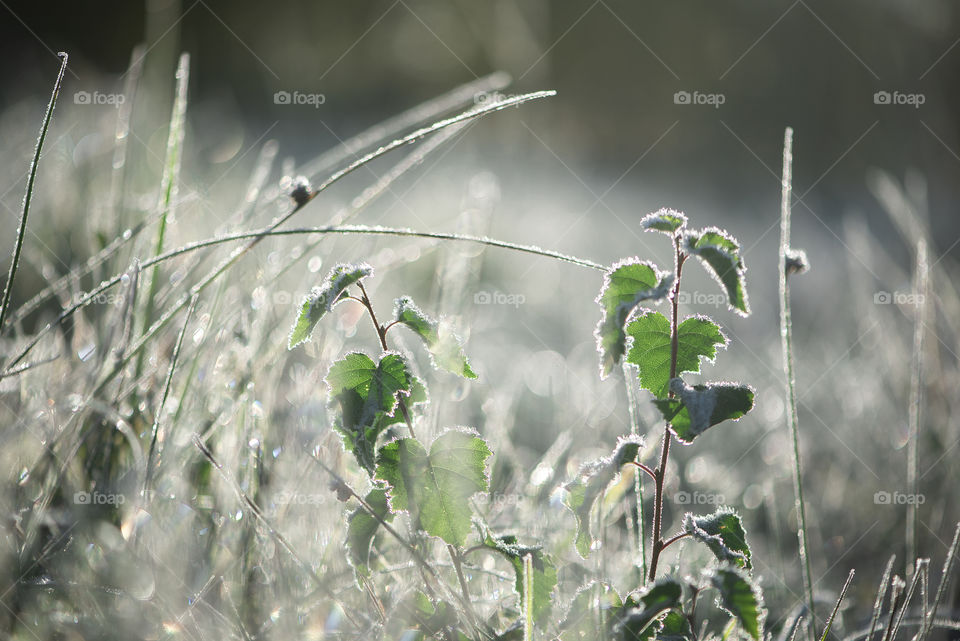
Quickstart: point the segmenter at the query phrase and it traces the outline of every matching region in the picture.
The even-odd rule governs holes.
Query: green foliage
[[[682,587],[678,581],[670,576],[658,580],[644,590],[635,602],[625,607],[614,629],[618,634],[618,638],[627,641],[639,641],[652,638],[659,630],[658,618],[665,612],[681,605]]]
[[[371,567],[371,549],[382,524],[392,522],[398,512],[408,512],[413,526],[448,544],[460,580],[471,521],[477,525],[479,542],[467,551],[489,550],[506,559],[514,570],[514,589],[520,598],[520,620],[514,610],[483,623],[465,603],[471,598],[463,584],[464,602],[444,601],[435,590],[411,592],[397,603],[422,638],[468,639],[470,629],[504,641],[531,637],[533,626],[547,628],[558,577],[558,566],[539,544],[523,544],[513,534],[495,534],[474,516],[470,498],[488,490],[489,445],[473,431],[456,429],[442,432],[427,449],[415,436],[410,410],[427,401],[427,389],[403,356],[385,349],[377,360],[359,352],[348,353],[332,364],[326,378],[343,444],[375,482],[361,506],[347,516],[346,555],[362,586],[369,590],[377,576]],[[649,309],[636,310],[642,301],[659,301],[680,290],[673,274],[633,257],[615,264],[607,271],[598,301],[604,313],[595,333],[604,378],[624,356],[637,368],[641,387],[651,392],[673,435],[686,444],[715,424],[743,416],[754,406],[752,388],[731,382],[689,386],[677,375],[700,372],[702,360],[713,362],[728,340],[713,319],[697,315],[680,320]],[[608,584],[594,581],[577,594],[558,630],[561,641],[583,641],[601,636],[619,641],[690,641],[694,636],[678,578],[656,574],[656,557],[668,544],[658,529],[646,583],[623,600]],[[741,519],[732,509],[722,508],[707,516],[685,515],[682,532],[707,546],[722,564],[705,575],[708,585],[719,590],[718,604],[736,617],[748,634],[759,640],[762,630],[762,601],[747,572],[753,565]],[[678,271],[688,256],[697,256],[725,289],[732,307],[744,314],[748,311],[739,246],[726,232],[712,228],[690,233],[683,213],[665,209],[643,218],[642,227],[671,237]],[[590,512],[626,464],[633,463],[657,479],[655,519],[661,519],[663,473],[637,461],[644,441],[637,435],[620,438],[610,456],[584,464],[564,487],[563,501],[576,520],[575,550],[586,559],[594,542]],[[405,325],[423,341],[435,366],[465,378],[476,378],[458,338],[443,319],[435,320],[419,309],[407,295],[395,300],[395,324]],[[290,347],[307,340],[322,316],[347,295],[347,288],[373,273],[367,265],[339,265],[304,303],[290,338]],[[426,539],[402,543],[420,564],[429,570]],[[377,446],[388,426],[407,421],[410,435]],[[389,327],[378,324],[369,298],[362,299],[384,348]]]
[[[429,452],[414,438],[404,438],[390,442],[381,449],[377,458],[376,478],[389,484],[388,494],[391,511],[409,511],[416,523],[428,533],[456,546],[462,546],[469,532],[472,512],[468,501],[473,494],[488,490],[486,459],[492,454],[485,441],[477,436],[475,432],[463,430],[447,430],[434,440]]]
[[[734,383],[723,382],[689,386],[680,379],[676,378],[671,381],[671,390],[680,398],[656,399],[654,402],[678,439],[686,443],[690,443],[708,428],[727,420],[736,420],[752,410],[755,393],[751,387]]]
[[[288,350],[308,341],[318,321],[335,306],[345,295],[347,288],[365,277],[372,275],[372,268],[363,262],[359,264],[339,264],[330,271],[324,280],[322,285],[315,287],[302,303],[298,317],[291,330],[288,341]]]
[[[348,559],[357,573],[367,576],[370,574],[369,566],[370,548],[377,530],[381,522],[361,506],[354,510],[347,519],[347,541]],[[394,518],[389,509],[385,488],[376,487],[365,496],[365,501],[382,520],[389,522]]]
[[[521,599],[521,604],[524,600],[523,559],[529,554],[532,558],[533,569],[532,594],[533,599],[532,608],[533,619],[538,623],[542,622],[551,609],[553,591],[557,583],[557,569],[552,557],[544,552],[541,545],[528,546],[520,544],[515,535],[493,535],[484,526],[480,525],[480,535],[484,546],[500,554],[509,561],[515,572],[515,590]]]
[[[339,419],[334,425],[343,437],[345,449],[354,454],[361,467],[372,475],[376,460],[376,443],[379,436],[387,426],[402,420],[398,407],[401,398],[410,397],[412,402],[425,397],[425,388],[410,371],[404,357],[395,353],[385,353],[377,364],[366,354],[354,352],[337,361],[331,366],[326,378],[331,403],[339,405]]]
[[[682,230],[685,226],[687,222],[687,217],[682,213],[668,208],[664,208],[656,212],[647,215],[641,221],[641,227],[648,231],[658,231],[673,236],[678,230]]]
[[[713,227],[697,232],[687,232],[684,241],[685,249],[689,254],[697,256],[708,271],[726,291],[730,307],[740,315],[745,316],[750,314],[745,282],[745,267],[739,253],[739,243],[722,230]]]
[[[689,641],[694,638],[689,619],[679,609],[673,609],[668,612],[661,622],[661,628],[657,635],[657,641]]]
[[[686,514],[683,521],[683,531],[688,533],[695,539],[707,545],[721,562],[729,562],[748,570],[752,569],[750,549],[746,541],[746,534],[740,517],[732,508],[722,507],[712,514],[701,516],[696,516],[690,513]]]
[[[595,332],[598,348],[601,358],[601,378],[606,377],[620,360],[626,351],[626,336],[624,327],[631,313],[640,303],[646,300],[658,301],[666,297],[673,282],[673,275],[669,273],[661,273],[652,263],[644,262],[634,258],[622,261],[612,266],[605,276],[603,286],[597,301],[603,309],[603,316]]]
[[[472,379],[477,377],[471,368],[462,348],[461,342],[448,323],[432,319],[420,310],[413,302],[411,298],[406,296],[396,299],[395,314],[396,320],[410,329],[422,339],[428,350],[434,363],[438,367],[462,377]]]
[[[743,570],[732,566],[718,568],[709,571],[707,575],[711,586],[719,591],[719,605],[736,618],[751,637],[755,639],[760,639],[762,635],[763,621],[763,602],[760,590]]]
[[[671,332],[669,320],[658,311],[645,310],[626,327],[626,332],[632,339],[632,344],[627,356],[627,361],[637,366],[641,387],[650,391],[659,399],[666,398],[668,392],[671,366]],[[690,316],[678,325],[677,375],[684,372],[699,373],[701,360],[715,361],[717,346],[726,346],[727,340],[717,325],[705,316]]]
[[[587,558],[593,541],[590,530],[590,513],[595,502],[610,483],[614,481],[623,465],[635,460],[642,446],[642,439],[638,437],[621,437],[612,455],[583,465],[580,469],[576,478],[565,486],[564,504],[574,513],[577,523],[577,533],[574,545],[581,557]]]

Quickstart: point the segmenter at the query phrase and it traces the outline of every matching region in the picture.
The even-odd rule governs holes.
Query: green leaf
[[[497,552],[506,558],[515,570],[515,584],[514,588],[522,604],[524,600],[523,561],[527,555],[531,555],[533,564],[532,611],[535,622],[541,622],[550,611],[552,602],[552,593],[557,583],[557,569],[552,557],[544,552],[540,545],[532,546],[521,545],[515,535],[493,535],[482,525],[478,524],[484,546]]]
[[[671,351],[671,336],[669,320],[662,313],[644,309],[626,328],[626,332],[633,339],[626,361],[637,366],[641,386],[650,391],[658,398],[666,398],[669,386]],[[718,326],[705,316],[690,316],[678,325],[677,375],[684,372],[699,373],[702,358],[712,363],[716,357],[716,346],[726,346],[727,339]]]
[[[340,414],[335,426],[343,437],[345,448],[354,454],[359,464],[372,475],[374,469],[377,439],[386,427],[403,419],[397,407],[400,397],[411,397],[411,404],[426,396],[421,382],[409,371],[405,359],[399,354],[386,352],[377,364],[364,353],[354,352],[337,361],[331,366],[326,378],[330,401],[339,406]]]
[[[759,640],[762,636],[763,620],[763,600],[759,587],[754,584],[744,571],[732,566],[714,569],[708,574],[711,585],[720,592],[719,605],[739,620],[743,628],[755,639]]]
[[[288,349],[292,349],[301,344],[308,341],[317,323],[328,312],[344,297],[346,289],[363,278],[372,275],[373,270],[368,264],[339,264],[330,271],[324,280],[322,285],[315,287],[302,303],[298,317],[291,330],[288,342]]]
[[[671,577],[664,577],[656,581],[639,596],[636,607],[630,607],[625,609],[615,627],[619,637],[625,641],[640,641],[651,638],[658,630],[657,620],[663,613],[680,605],[682,596],[682,588],[679,582]]]
[[[346,543],[348,554],[348,560],[357,573],[367,576],[370,574],[369,565],[370,548],[376,532],[380,525],[380,521],[370,514],[362,505],[352,512],[347,519],[348,527]],[[388,522],[392,520],[393,515],[389,510],[386,492],[384,488],[376,487],[367,494],[365,501],[380,518]]]
[[[685,443],[690,443],[708,428],[726,420],[735,420],[743,416],[753,408],[755,393],[753,388],[735,383],[721,382],[702,385],[689,386],[679,378],[673,378],[670,383],[671,389],[679,398],[657,399],[653,401],[677,437]]]
[[[416,523],[430,535],[436,536],[453,545],[463,546],[470,528],[471,510],[469,499],[474,494],[489,489],[486,462],[491,453],[485,441],[471,431],[447,430],[432,443],[429,454],[415,438],[403,438],[390,442],[381,449],[377,459],[376,478],[387,482],[390,507],[392,511],[409,511]]]
[[[672,236],[686,225],[687,219],[683,213],[669,208],[663,208],[644,217],[641,221],[641,226],[647,231],[658,231]]]
[[[636,258],[623,260],[612,266],[605,276],[603,286],[597,301],[603,309],[603,316],[595,332],[598,348],[601,358],[601,378],[605,378],[626,352],[626,337],[624,327],[631,313],[639,303],[645,300],[661,300],[667,296],[673,283],[673,275],[669,273],[661,273],[653,263],[643,262]]]
[[[657,633],[657,641],[690,641],[693,637],[693,632],[688,618],[678,609],[673,609],[663,618],[661,630]]]
[[[574,513],[577,523],[577,533],[574,545],[582,558],[588,557],[593,540],[590,530],[590,513],[595,502],[609,484],[615,480],[621,467],[625,464],[636,459],[643,444],[641,437],[621,437],[612,455],[586,464],[582,465],[576,478],[565,486],[564,504]]]
[[[719,228],[708,228],[698,232],[690,232],[685,237],[685,251],[692,255],[696,255],[710,274],[714,277],[727,293],[729,306],[742,317],[750,314],[745,282],[745,267],[739,253],[739,246],[736,240]]]
[[[750,549],[746,541],[746,534],[742,524],[741,518],[733,509],[726,507],[721,507],[711,515],[697,516],[690,513],[686,514],[683,521],[683,530],[691,535],[695,539],[707,545],[713,552],[717,559],[723,562],[731,562],[737,566],[748,570],[752,569]]]
[[[606,638],[613,636],[613,627],[623,606],[623,602],[615,589],[604,583],[593,581],[578,590],[569,607],[566,615],[559,626],[561,632],[560,637],[561,641],[595,641],[599,638],[600,618],[597,612],[603,612],[607,630]]]
[[[395,301],[395,316],[397,321],[414,331],[424,342],[436,367],[441,368],[464,378],[478,378],[472,370],[462,348],[461,341],[446,321],[437,321],[424,314],[413,302],[411,298],[404,296]]]

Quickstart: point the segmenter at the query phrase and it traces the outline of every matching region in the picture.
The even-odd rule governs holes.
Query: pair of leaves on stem
[[[754,401],[754,391],[748,386],[731,383],[711,383],[690,387],[679,378],[670,379],[670,364],[672,352],[670,323],[666,317],[654,310],[645,310],[626,327],[626,333],[634,339],[626,360],[637,367],[640,385],[654,394],[654,402],[679,439],[687,444],[710,427],[725,420],[740,418],[752,408]],[[704,316],[690,316],[678,324],[676,373],[699,373],[702,360],[714,362],[718,347],[726,347],[727,338],[713,321]],[[677,398],[667,398],[671,390]]]
[[[604,283],[597,301],[603,309],[603,316],[595,333],[601,358],[601,376],[606,377],[626,352],[626,336],[624,326],[636,307],[643,301],[657,302],[669,296],[674,280],[674,274],[659,271],[653,263],[634,258],[615,263],[605,275]],[[687,219],[681,212],[664,209],[647,216],[641,221],[641,226],[648,231],[662,232],[673,238],[684,255],[695,255],[726,292],[730,308],[744,316],[750,314],[745,285],[745,267],[739,253],[739,243],[721,229],[711,227],[698,231],[686,230]]]
[[[413,331],[424,343],[435,366],[465,378],[476,378],[463,351],[460,340],[448,322],[433,319],[417,307],[410,297],[405,296],[395,300],[395,320]],[[287,347],[291,349],[309,340],[319,320],[339,302],[345,299],[349,287],[372,275],[372,267],[364,263],[356,264],[341,264],[334,267],[328,274],[321,285],[313,289],[301,304],[299,315],[291,331]]]
[[[739,243],[725,231],[715,227],[708,227],[698,231],[686,229],[687,219],[683,213],[665,208],[644,217],[640,225],[647,231],[661,232],[675,239],[682,239],[682,249],[688,255],[695,255],[726,292],[730,308],[738,314],[745,316],[750,314],[745,285],[745,267],[739,253]]]
[[[378,363],[362,352],[353,352],[332,364],[326,378],[331,403],[339,406],[339,415],[334,425],[341,434],[346,450],[353,453],[361,467],[372,475],[376,465],[376,445],[380,434],[390,426],[405,420],[399,405],[403,402],[407,412],[416,405],[427,401],[425,385],[411,371],[402,355],[390,352],[383,353]]]

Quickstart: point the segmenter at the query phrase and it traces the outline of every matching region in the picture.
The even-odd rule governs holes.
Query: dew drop
[[[313,256],[308,262],[307,266],[309,271],[313,273],[317,272],[321,269],[322,263],[322,259],[318,256]]]

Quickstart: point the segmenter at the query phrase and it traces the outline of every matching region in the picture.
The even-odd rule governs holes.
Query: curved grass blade
[[[68,61],[68,56],[65,52],[61,52],[57,55],[62,59],[61,66],[46,111],[29,171],[22,212],[19,221],[15,246],[7,279],[0,304],[0,330],[3,329],[5,319],[8,315],[13,284],[15,279],[22,250],[28,216],[41,152],[60,90]],[[6,367],[16,364],[11,362]]]

